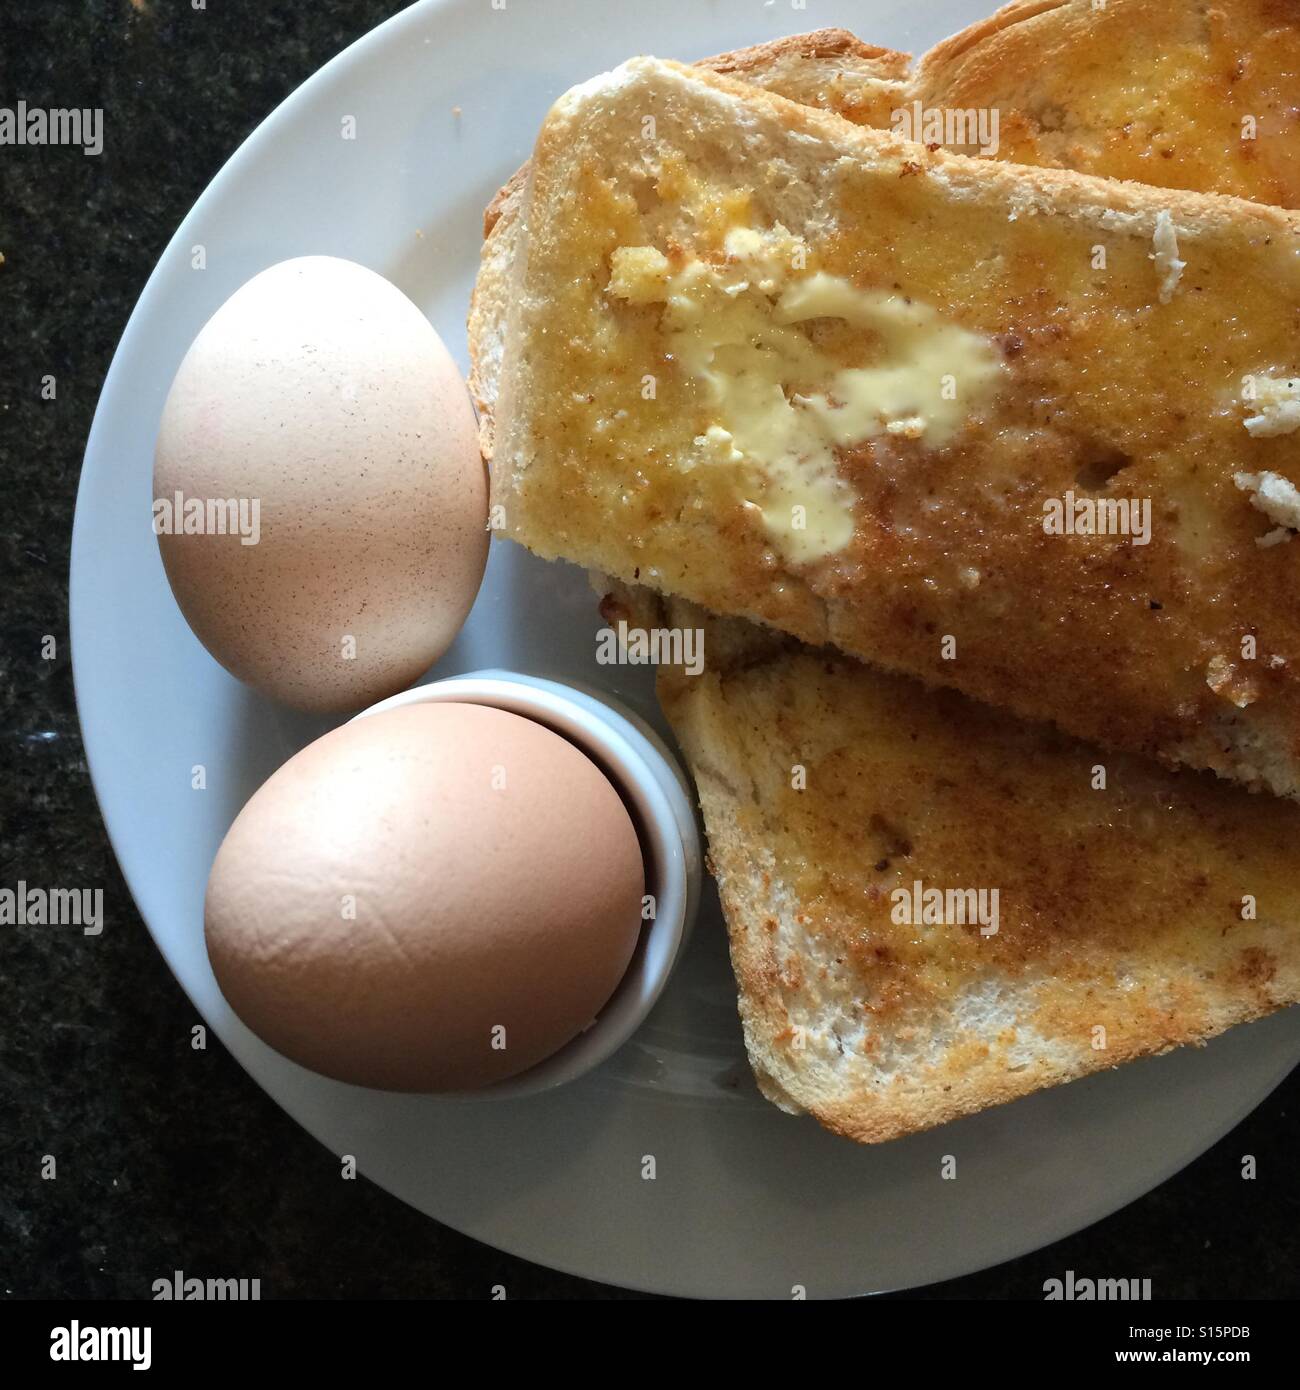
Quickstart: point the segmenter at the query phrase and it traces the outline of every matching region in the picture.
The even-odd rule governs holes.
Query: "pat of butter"
[[[688,375],[703,384],[716,417],[696,442],[711,460],[740,468],[770,535],[791,562],[806,563],[841,550],[853,538],[855,494],[838,472],[835,453],[887,432],[939,446],[955,435],[972,407],[990,393],[1004,368],[991,341],[945,320],[933,307],[888,292],[860,289],[842,277],[805,269],[805,245],[779,225],[767,232],[735,227],[725,239],[726,264],[689,260],[678,271],[653,247],[623,247],[613,253],[609,294],[635,304],[664,303],[663,327],[673,356]],[[799,325],[832,317],[862,331],[865,365],[846,367],[829,356]]]
[[[922,421],[925,440],[936,447],[946,442],[959,430],[972,404],[987,395],[1004,369],[992,341],[946,321],[932,306],[885,292],[860,290],[841,277],[816,272],[787,287],[776,303],[776,316],[781,323],[797,323],[819,318],[839,318],[872,334],[880,344],[880,361],[874,365],[833,371],[827,394],[805,398],[804,405],[815,414],[827,439],[841,447],[855,444],[897,424],[901,433],[909,433]]]

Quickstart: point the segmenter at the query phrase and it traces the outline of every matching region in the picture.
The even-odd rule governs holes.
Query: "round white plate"
[[[113,846],[148,929],[198,1010],[259,1084],[327,1147],[355,1155],[365,1175],[420,1210],[497,1247],[570,1273],[645,1290],[708,1296],[850,1295],[941,1280],[1003,1261],[1098,1220],[1172,1174],[1234,1125],[1300,1058],[1300,1010],[1235,1031],[1208,1047],[1122,1068],[896,1144],[864,1149],[779,1112],[757,1097],[745,1062],[717,899],[709,893],[687,957],[646,1027],[597,1073],[552,1095],[495,1104],[461,1104],[359,1090],[312,1075],[268,1050],[234,1018],[217,990],[203,947],[201,909],[207,872],[223,834],[253,789],[325,724],[287,714],[241,687],[209,658],[189,632],[170,595],[150,528],[152,446],[165,393],[185,349],[206,318],[248,277],[280,259],[314,252],[354,258],[390,278],[423,308],[464,367],[465,311],[479,252],[482,206],[527,155],[543,112],[564,88],[639,52],[687,59],[818,26],[843,23],[873,41],[917,52],[990,10],[993,0],[855,0],[796,8],[787,0],[659,0],[643,6],[579,0],[443,0],[406,10],[324,67],[259,127],[208,188],[167,248],[141,298],[111,367],[88,444],[72,542],[71,621],[77,694],[88,759]],[[433,675],[500,666],[608,687],[662,729],[647,670],[597,666],[594,600],[582,573],[495,543],[485,584],[466,630]],[[957,1180],[940,1179],[940,1158],[957,1156]],[[194,765],[206,767],[207,790],[190,789]],[[355,117],[356,140],[341,138],[346,116]]]

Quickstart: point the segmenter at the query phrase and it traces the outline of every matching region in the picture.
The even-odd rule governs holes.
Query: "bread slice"
[[[1290,380],[1297,372],[1300,218],[1246,202],[972,160],[924,149],[714,74],[641,58],[563,97],[545,122],[531,172],[527,231],[512,262],[495,402],[489,414],[494,506],[505,533],[535,549],[856,654],[1109,744],[1199,766],[1288,795],[1300,791],[1300,617],[1295,606],[1300,551],[1287,542],[1300,514],[1287,474],[1296,465]],[[751,415],[716,399],[709,351],[662,303],[681,271],[701,274],[710,325],[728,302],[744,305],[749,341],[799,343],[780,364],[777,433],[759,431],[738,459],[732,436]],[[836,391],[893,336],[867,402],[890,427],[864,426],[860,403],[838,418]],[[1085,534],[1086,512],[1121,501],[1149,517],[1149,534]],[[755,454],[792,422],[811,460]],[[926,380],[897,384],[892,370],[921,362]]]
[[[998,160],[1061,167],[1165,187],[1224,193],[1293,208],[1300,206],[1300,7],[1289,0],[1081,0],[1018,0],[932,48],[909,76],[908,99],[929,108],[999,112]],[[974,152],[959,140],[951,147]]]
[[[1300,999],[1300,805],[1251,795],[1205,774],[1168,772],[1140,759],[1110,755],[946,692],[928,693],[909,680],[872,672],[846,657],[637,590],[615,589],[603,606],[607,619],[641,627],[701,628],[708,668],[696,676],[661,666],[659,697],[693,768],[726,917],[748,1055],[764,1095],[786,1110],[811,1112],[825,1127],[861,1142],[888,1140],[1102,1069],[1209,1037]],[[996,933],[979,925],[896,922],[917,885],[945,890],[998,890]]]

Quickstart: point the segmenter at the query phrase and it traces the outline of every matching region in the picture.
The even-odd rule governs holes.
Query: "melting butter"
[[[933,307],[886,292],[860,289],[844,278],[819,271],[806,273],[804,244],[779,225],[766,234],[740,227],[727,234],[725,266],[692,259],[674,273],[666,257],[653,247],[624,247],[614,251],[609,293],[634,304],[664,303],[663,325],[671,352],[686,373],[703,384],[716,417],[696,442],[703,459],[740,468],[768,532],[790,561],[804,564],[841,550],[854,535],[854,491],[838,472],[835,453],[888,431],[939,446],[954,436],[971,409],[991,393],[1003,368],[991,341],[944,319]],[[819,319],[838,319],[863,332],[866,365],[844,367],[798,326]]]

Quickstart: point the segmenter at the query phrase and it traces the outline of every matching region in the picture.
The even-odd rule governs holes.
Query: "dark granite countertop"
[[[63,936],[0,928],[4,1012],[0,1091],[0,1285],[7,1297],[146,1297],[152,1280],[175,1269],[260,1278],[264,1297],[485,1297],[500,1283],[512,1298],[632,1297],[502,1255],[421,1216],[366,1182],[340,1184],[336,1160],[287,1117],[217,1045],[195,1066],[188,1035],[196,1017],[140,922],[117,870],[89,784],[73,700],[66,611],[70,532],[83,447],[107,365],[136,298],[172,230],[236,145],[279,101],[326,60],[400,6],[375,0],[283,5],[215,3],[200,11],[179,0],[85,0],[74,6],[22,6],[6,18],[0,58],[0,104],[103,106],[114,136],[98,159],[70,150],[0,149],[0,316],[5,344],[0,389],[2,652],[0,668],[0,882],[104,883],[107,920],[122,925],[99,941],[92,969]],[[1171,1182],[1086,1232],[1011,1264],[921,1292],[923,1297],[1040,1298],[1043,1281],[1067,1271],[1150,1276],[1157,1297],[1294,1297],[1300,1288],[1300,1193],[1293,1177],[1300,1138],[1300,1074],[1295,1073],[1245,1122]],[[41,1181],[42,1154],[57,1155],[58,1181]],[[1241,1155],[1256,1155],[1258,1178],[1242,1181]],[[56,399],[42,400],[41,378],[56,377]],[[57,639],[53,660],[41,655],[46,635]]]

